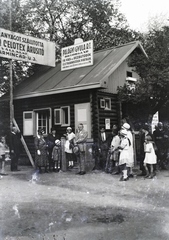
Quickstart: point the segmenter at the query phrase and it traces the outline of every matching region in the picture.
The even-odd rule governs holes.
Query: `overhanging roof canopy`
[[[14,93],[14,99],[20,99],[48,95],[75,91],[96,88],[105,88],[109,77],[132,52],[137,48],[138,48],[147,56],[139,41],[135,41],[124,45],[103,50],[94,53],[94,64],[91,66],[70,70],[65,71],[61,71],[61,65],[62,64],[58,63],[55,68],[43,67],[42,71],[37,73],[31,77],[22,82],[15,88]]]

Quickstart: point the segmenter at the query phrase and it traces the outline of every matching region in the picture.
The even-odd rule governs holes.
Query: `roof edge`
[[[78,86],[79,85],[74,86],[61,88],[56,90],[57,89],[51,89],[44,92],[33,92],[29,94],[23,95],[17,95],[17,97],[14,96],[14,100],[21,99],[37,97],[51,95],[55,94],[66,93],[76,91],[91,89],[98,88],[104,88],[107,86],[104,86],[105,84],[98,82],[96,83],[92,83],[80,85]],[[4,101],[7,100],[9,99],[4,99]]]

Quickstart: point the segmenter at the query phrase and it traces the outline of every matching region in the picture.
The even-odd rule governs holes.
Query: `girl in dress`
[[[153,164],[154,166],[157,162],[157,156],[156,156],[154,148],[152,139],[150,135],[147,135],[145,138],[144,149],[145,153],[144,166],[146,170],[146,174],[145,178],[149,178],[150,179],[154,177],[153,170]],[[148,164],[150,167],[150,173],[149,171]]]

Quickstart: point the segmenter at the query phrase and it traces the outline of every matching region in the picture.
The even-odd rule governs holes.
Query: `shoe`
[[[142,173],[136,175],[139,176],[146,176],[146,173],[142,172]]]
[[[82,175],[87,174],[85,173],[87,172],[83,171],[79,174]]]
[[[49,171],[47,170],[45,170],[45,173],[49,173]]]
[[[14,172],[20,171],[22,170],[16,169],[14,170],[10,170]]]
[[[77,172],[76,175],[81,175],[81,172]]]
[[[150,175],[148,174],[143,177],[145,178],[149,178]]]
[[[118,172],[113,172],[112,175],[118,175],[120,173]]]
[[[119,181],[123,181],[124,180],[123,175],[119,180]]]
[[[135,176],[133,174],[129,174],[128,178],[133,178]]]
[[[154,176],[153,175],[149,175],[148,178],[149,179],[153,179]]]

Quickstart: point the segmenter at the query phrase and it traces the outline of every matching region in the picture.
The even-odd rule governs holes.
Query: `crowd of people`
[[[133,176],[133,168],[136,158],[140,168],[140,176],[151,179],[156,175],[157,169],[167,169],[168,165],[169,136],[168,131],[164,128],[163,123],[159,122],[152,133],[149,129],[149,124],[144,124],[141,128],[139,134],[139,150],[137,154],[134,144],[135,142],[133,138],[134,134],[129,123],[124,122],[119,130],[117,125],[113,125],[111,134],[107,134],[104,127],[101,127],[97,144],[94,144],[95,148],[95,168],[111,174],[120,174],[120,181],[126,181]],[[61,162],[62,150],[60,137],[57,134],[55,128],[51,128],[51,131],[45,139],[43,129],[38,129],[37,135],[34,139],[35,155],[35,166],[38,173],[58,172],[61,168],[62,160]],[[76,134],[73,132],[71,127],[67,127],[66,132],[63,136],[65,137],[64,150],[66,158],[66,168],[68,169],[73,168],[76,161],[78,168],[76,174],[83,175],[86,173],[85,165],[86,157],[86,147],[88,134],[85,130],[83,124],[79,124]],[[18,166],[18,161],[20,154],[21,134],[16,127],[13,127],[10,134],[10,140],[8,145],[5,136],[1,136],[0,141],[0,174],[5,176],[5,161],[11,159],[11,171],[19,171]],[[9,156],[9,150],[10,152],[10,159]]]

